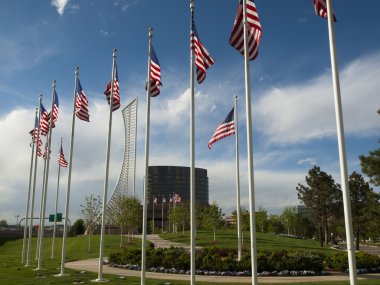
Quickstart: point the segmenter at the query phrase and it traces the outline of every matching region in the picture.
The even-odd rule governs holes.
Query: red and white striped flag
[[[158,198],[156,197],[154,197],[154,204],[156,205],[158,202]]]
[[[113,84],[113,102],[112,111],[114,111],[120,108],[120,103],[119,86],[118,75],[116,63],[115,61],[115,68]],[[107,84],[106,91],[103,93],[107,96],[106,97],[109,105],[110,103],[111,94],[112,82],[112,78],[111,81]]]
[[[314,6],[316,14],[320,16],[325,19],[327,19],[328,15],[327,16],[327,11],[326,0],[314,0]],[[335,23],[337,21],[336,18],[335,13],[333,13],[333,18]]]
[[[38,137],[38,130],[39,122],[37,114],[36,113],[35,119],[35,123],[34,127],[29,133],[32,137],[32,139],[35,143]]]
[[[39,124],[40,122],[40,134],[46,136],[49,130],[49,114],[45,108],[44,107],[42,103],[40,104],[41,112],[41,118]]]
[[[195,26],[194,19],[192,21],[192,28],[190,36],[190,45],[191,47],[194,51],[195,57],[195,61],[197,77],[197,81],[199,84],[203,82],[205,80],[206,76],[206,71],[209,67],[213,65],[215,61],[214,60],[204,46],[201,41],[199,37]]]
[[[260,41],[262,36],[262,30],[257,11],[256,7],[253,1],[248,0],[246,1],[247,11],[247,15],[248,31],[247,35],[248,47],[248,57],[249,61],[254,60],[258,54]],[[244,38],[243,15],[243,1],[239,0],[239,2],[234,24],[233,29],[231,33],[229,41],[231,46],[232,46],[244,56]]]
[[[54,129],[55,125],[56,121],[57,123],[59,108],[59,103],[57,94],[55,90],[54,89],[54,94],[53,99],[54,97],[53,101],[54,99],[53,108],[53,122],[52,126]]]
[[[75,112],[77,117],[82,120],[89,122],[89,118],[90,116],[88,110],[88,101],[84,91],[80,83],[79,79],[78,79],[76,99],[76,108]]]
[[[211,149],[212,145],[212,144],[221,139],[231,135],[235,134],[234,114],[234,107],[229,113],[222,123],[218,126],[210,140],[208,144],[208,148]]]
[[[61,148],[60,152],[58,156],[58,161],[59,165],[63,167],[67,167],[68,166],[68,162],[65,159],[63,152],[62,145]]]
[[[160,93],[160,88],[162,85],[161,80],[160,65],[157,56],[153,47],[152,45],[151,50],[150,70],[150,96],[153,97],[158,96]]]

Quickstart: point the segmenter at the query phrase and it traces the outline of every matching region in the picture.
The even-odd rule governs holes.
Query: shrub
[[[270,272],[274,271],[307,270],[318,272],[323,271],[323,257],[320,253],[297,252],[289,252],[284,250],[276,251],[259,251],[257,256],[258,266],[258,272],[268,271]],[[250,255],[249,251],[243,251],[241,261],[237,261],[237,251],[232,249],[220,248],[205,249],[207,248],[196,251],[196,268],[201,270],[216,271],[250,271],[251,267]],[[168,269],[175,268],[181,270],[190,270],[190,255],[188,251],[180,248],[171,248],[167,249],[156,249],[147,251],[147,267],[163,267]],[[141,257],[140,250],[132,250],[123,248],[121,252],[117,253],[112,253],[109,258],[110,263],[122,265],[123,264],[133,264],[140,265],[141,261]]]
[[[373,268],[380,267],[380,258],[374,255],[372,255],[362,252],[357,252],[356,255],[356,267],[359,269],[369,269]],[[341,252],[334,255],[326,260],[326,264],[329,268],[333,270],[346,271],[348,268],[348,260],[347,253],[345,252]]]

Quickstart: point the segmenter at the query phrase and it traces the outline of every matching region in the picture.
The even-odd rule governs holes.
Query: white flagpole
[[[27,199],[26,210],[23,239],[22,256],[21,262],[22,264],[25,262],[26,246],[27,232],[27,228],[29,216],[29,211],[30,199],[32,179],[33,169],[34,155],[35,139],[34,135],[35,129],[35,125],[33,129],[32,140],[32,150],[31,154],[30,171],[29,182]],[[35,115],[35,119],[37,116],[38,108],[37,110],[36,108]],[[38,146],[38,140],[37,142],[37,148]]]
[[[30,258],[32,241],[33,229],[34,209],[35,198],[36,178],[37,169],[38,155],[38,142],[40,138],[40,127],[41,113],[41,109],[42,95],[40,95],[39,98],[39,102],[38,121],[39,119],[38,131],[37,144],[35,150],[34,164],[33,185],[32,194],[30,220],[29,225],[28,246],[25,266],[29,266],[30,264]]]
[[[193,48],[190,48],[190,218],[191,233],[190,250],[190,269],[191,273],[190,280],[190,284],[193,285],[195,284],[195,233],[196,229],[195,214],[195,118],[194,89],[194,52]],[[190,31],[192,31],[192,27],[194,16],[194,0],[190,0],[190,10],[191,14],[190,21]]]
[[[36,255],[35,260],[38,260],[39,248],[40,238],[41,228],[42,218],[42,214],[44,198],[44,189],[46,172],[47,158],[47,142],[46,140],[44,148],[45,158],[43,158],[44,162],[43,171],[42,186],[41,195],[40,208],[39,225],[37,234],[36,247]],[[47,133],[47,141],[49,135]]]
[[[155,215],[154,211],[155,205],[155,200],[154,200],[155,198],[153,194],[152,199],[153,203],[152,204],[152,211],[153,209],[152,214],[152,219],[153,223],[152,224],[152,234],[154,234],[155,220]]]
[[[241,230],[240,209],[240,184],[239,163],[239,156],[238,135],[238,116],[237,101],[238,97],[236,94],[234,97],[234,118],[235,134],[236,156],[236,184],[237,206],[237,226],[238,248],[238,261],[242,260],[241,259],[242,251],[241,234]]]
[[[70,197],[71,183],[72,163],[73,151],[75,123],[75,115],[76,103],[78,84],[79,69],[76,65],[75,72],[74,95],[73,105],[72,122],[71,132],[70,149],[68,169],[68,181],[66,195],[66,200],[64,218],[64,229],[62,245],[61,264],[61,269],[60,273],[55,276],[65,276],[64,269],[65,258],[66,252],[66,247],[67,231],[68,225],[69,209]]]
[[[49,172],[50,158],[51,144],[52,130],[53,122],[54,114],[53,116],[54,102],[55,94],[56,82],[57,81],[53,80],[52,87],[52,101],[50,117],[49,135],[48,142],[48,147],[47,156],[46,167],[45,180],[43,200],[42,218],[40,228],[40,236],[38,254],[38,265],[37,270],[41,270],[42,268],[42,250],[43,246],[44,230],[45,220],[46,204],[47,194],[48,182]]]
[[[335,109],[338,142],[341,174],[341,184],[343,196],[344,215],[346,232],[347,246],[349,268],[350,282],[351,285],[356,285],[357,283],[356,261],[352,221],[351,207],[350,194],[348,184],[348,180],[347,165],[345,144],[344,129],[341,100],[338,65],[336,54],[336,52],[334,22],[332,4],[332,0],[327,0],[328,29],[329,33],[330,52],[332,69],[332,76],[334,93]]]
[[[249,66],[248,43],[248,33],[247,12],[247,8],[246,4],[247,0],[243,0],[243,9],[244,43],[245,74],[246,115],[247,133],[247,145],[248,167],[248,177],[249,197],[250,219],[251,258],[252,285],[258,284],[257,275],[257,262],[256,239],[255,209],[254,179],[254,177],[253,170],[254,172],[253,159],[253,150],[252,127],[251,104],[250,72]]]
[[[58,202],[59,190],[60,172],[61,167],[60,165],[60,161],[58,161],[58,173],[57,186],[56,193],[55,210],[54,223],[53,230],[52,245],[51,258],[54,258],[54,254],[55,240],[56,234],[57,220]],[[61,146],[60,151],[62,148],[62,137],[61,140]]]
[[[107,281],[102,277],[103,271],[103,267],[104,245],[104,237],[106,217],[107,199],[108,183],[109,171],[110,149],[111,141],[112,121],[113,105],[114,87],[116,59],[116,49],[114,49],[113,52],[112,78],[111,83],[111,93],[109,105],[110,108],[109,113],[109,127],[107,144],[106,157],[105,180],[104,184],[103,203],[102,207],[103,211],[102,212],[101,227],[100,246],[99,261],[98,278],[94,281],[98,282],[102,282]]]
[[[164,204],[163,202],[164,196],[162,196],[162,206],[161,221],[161,232],[163,235],[164,229],[164,214],[163,216],[164,212]]]
[[[145,285],[146,265],[146,246],[147,224],[147,196],[148,198],[147,191],[148,186],[149,166],[149,147],[150,125],[150,89],[151,81],[150,83],[151,63],[150,65],[151,57],[151,51],[153,32],[153,28],[149,27],[149,39],[148,62],[147,87],[146,120],[145,147],[145,171],[144,176],[143,211],[143,218],[142,241],[142,251],[141,256],[142,254],[141,269],[141,285]]]

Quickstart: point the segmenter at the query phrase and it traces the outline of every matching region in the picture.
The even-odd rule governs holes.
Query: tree
[[[370,182],[376,186],[380,186],[380,148],[377,149],[373,151],[370,151],[368,156],[361,155],[359,158],[361,163],[362,171],[365,174],[370,178]]]
[[[240,215],[241,227],[242,231],[246,231],[250,230],[250,214],[249,210],[243,207],[241,207],[240,211]],[[237,212],[235,209],[232,213],[232,217],[237,221]]]
[[[335,183],[332,177],[315,165],[313,168],[309,170],[308,174],[305,178],[306,182],[306,186],[299,183],[296,188],[298,192],[298,199],[305,205],[313,209],[314,211],[314,219],[318,225],[320,245],[323,246],[323,232],[325,243],[328,243],[328,238],[329,220],[337,216],[337,209],[341,209],[342,199],[342,194],[339,185]]]
[[[368,229],[367,225],[370,225],[373,220],[378,221],[379,217],[379,211],[378,213],[379,203],[379,195],[373,192],[373,190],[360,174],[353,172],[349,177],[349,187],[351,200],[352,210],[352,215],[354,231],[356,235],[356,249],[359,250],[359,241],[360,237],[365,235],[365,233]]]
[[[299,219],[296,207],[286,207],[283,211],[280,217],[282,223],[287,230],[287,234],[291,234],[292,233],[296,235],[296,228],[298,223],[298,219]]]
[[[213,241],[215,242],[216,240],[216,230],[220,228],[224,223],[223,217],[224,215],[221,208],[219,208],[218,204],[214,201],[209,207],[205,209],[203,224],[204,224],[206,228],[211,228],[213,229],[214,237]]]
[[[283,232],[285,229],[284,225],[283,225],[281,220],[279,216],[277,215],[273,215],[273,214],[268,216],[268,231],[275,234],[279,234]]]
[[[72,236],[83,235],[85,231],[85,227],[84,222],[82,219],[79,219],[75,221],[75,222],[72,226],[70,230],[70,235]]]
[[[88,236],[88,252],[90,252],[91,242],[91,236],[93,232],[99,224],[100,222],[100,217],[102,210],[101,200],[100,196],[95,197],[92,193],[90,196],[85,196],[85,203],[84,205],[80,204],[81,209],[81,213],[86,230],[85,232]]]
[[[256,213],[256,228],[260,230],[263,233],[267,231],[268,219],[267,211],[264,208],[260,207]]]
[[[8,224],[6,220],[0,220],[0,227],[8,227]]]
[[[179,203],[181,204],[177,204],[172,208],[170,209],[169,213],[169,217],[171,221],[175,224],[175,232],[177,235],[177,226],[180,225],[182,226],[182,231],[184,236],[184,233],[185,225],[188,225],[190,222],[190,208],[188,203]]]
[[[128,244],[130,241],[131,233],[139,227],[141,223],[142,219],[141,203],[139,199],[135,196],[120,196],[116,201],[116,205],[114,213],[114,219],[119,226],[121,230],[121,234],[120,247],[124,246],[123,245],[123,229],[128,233]]]

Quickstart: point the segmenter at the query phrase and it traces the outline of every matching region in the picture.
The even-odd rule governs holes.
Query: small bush
[[[356,267],[359,269],[368,269],[380,267],[380,259],[378,256],[372,255],[362,252],[356,252]],[[326,265],[327,265],[329,269],[342,271],[342,272],[347,270],[348,268],[348,260],[347,253],[345,252],[340,252],[331,257],[327,259],[326,260]]]

